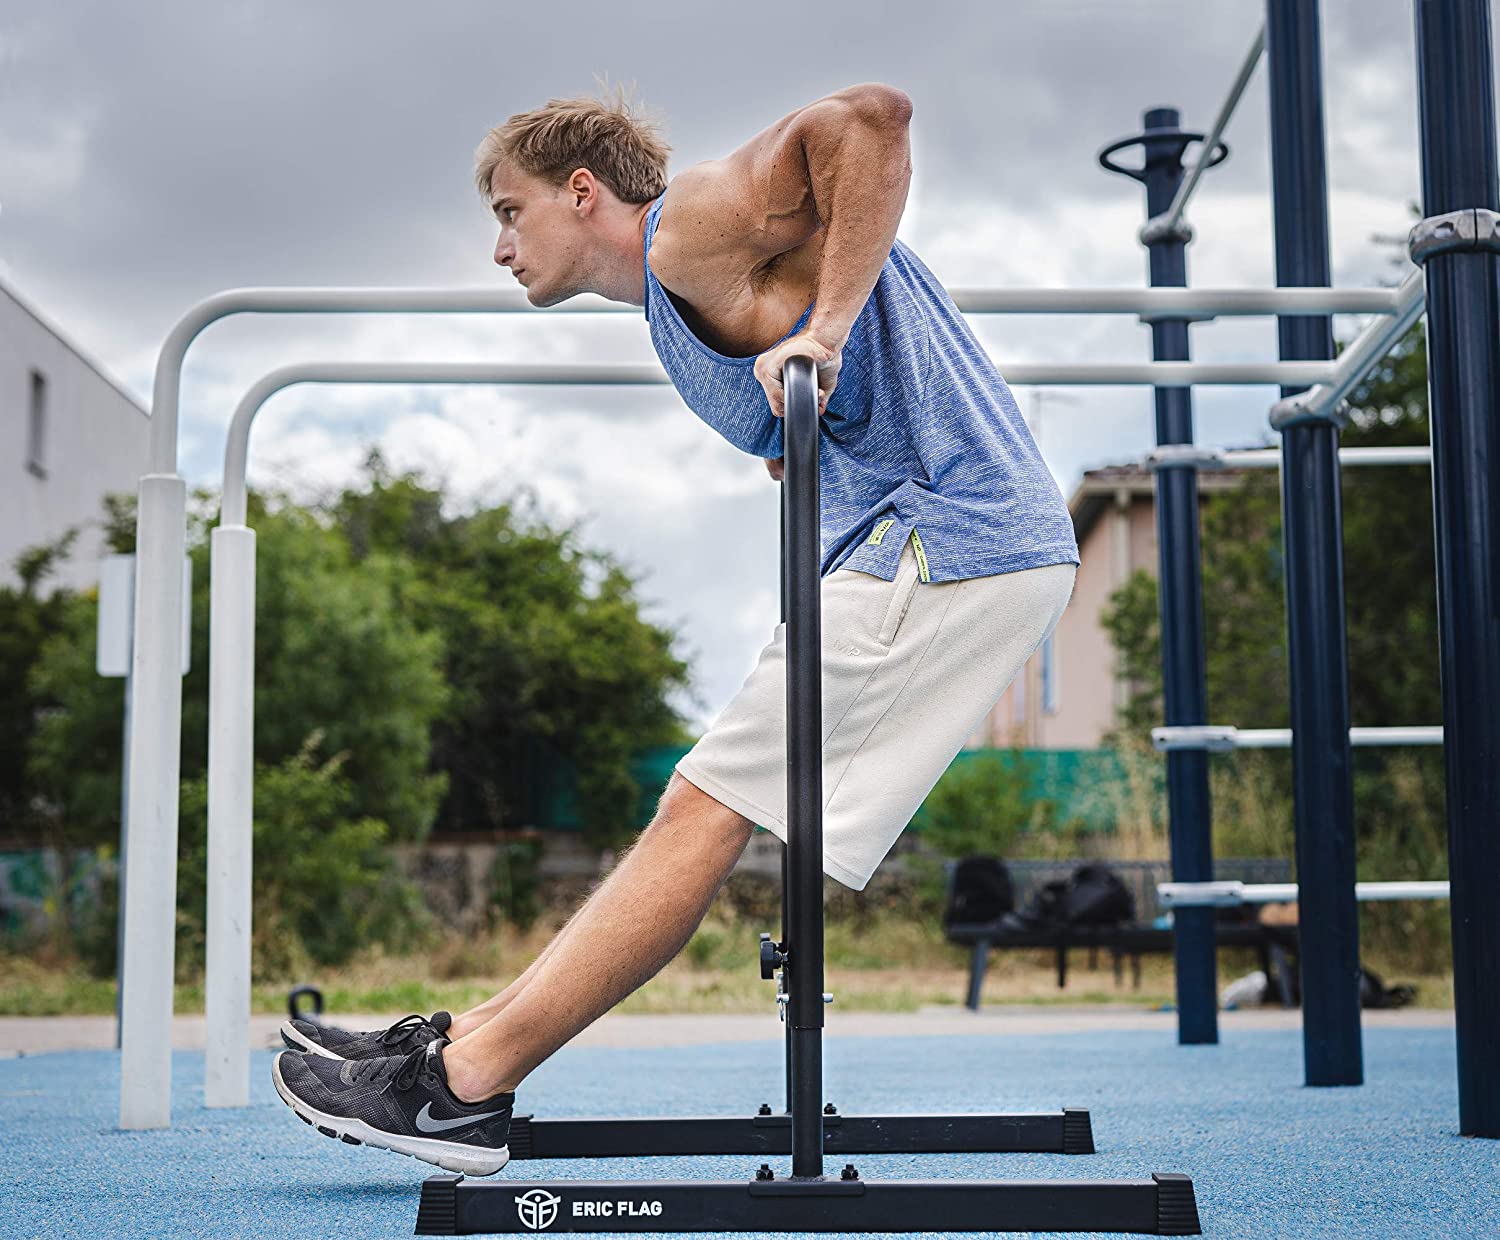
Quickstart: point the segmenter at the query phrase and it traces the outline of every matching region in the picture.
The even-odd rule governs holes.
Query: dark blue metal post
[[[1343,564],[1338,421],[1281,416],[1272,417],[1282,435],[1282,500],[1294,784],[1305,1083],[1310,1086],[1359,1085],[1363,1079],[1359,991],[1360,971]],[[1278,286],[1325,286],[1331,283],[1318,0],[1268,0],[1266,7],[1276,268]],[[1281,359],[1326,360],[1334,357],[1331,319],[1317,316],[1280,317],[1278,328]],[[1281,388],[1284,399],[1306,389]]]
[[[1203,621],[1197,472],[1192,467],[1159,470],[1156,477],[1156,513],[1158,537],[1158,581],[1165,723],[1169,726],[1207,723],[1205,638]],[[1209,1044],[1218,1042],[1215,911],[1208,908],[1174,910],[1174,940],[1179,1044]],[[1177,750],[1166,753],[1170,848],[1174,881],[1210,881],[1213,877],[1211,814],[1207,754],[1200,750]],[[1183,177],[1182,153],[1203,135],[1183,133],[1176,109],[1163,108],[1146,111],[1143,134],[1108,148],[1099,159],[1107,169],[1132,175],[1146,186],[1148,219],[1167,213]],[[1191,444],[1194,434],[1190,387],[1155,388],[1157,444]],[[1186,228],[1181,228],[1147,241],[1151,287],[1186,287]],[[1152,320],[1153,358],[1168,361],[1189,360],[1188,319]],[[1139,142],[1144,162],[1139,170],[1121,168],[1106,158],[1113,150]]]
[[[1424,220],[1413,233],[1412,256],[1424,265],[1427,295],[1429,382],[1450,868],[1460,1131],[1466,1135],[1500,1138],[1500,820],[1500,225],[1491,21],[1486,0],[1417,0],[1416,11]]]

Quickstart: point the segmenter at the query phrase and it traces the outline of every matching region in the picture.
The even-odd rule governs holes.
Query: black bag
[[[1070,880],[1060,879],[1043,884],[1036,892],[1025,910],[1007,914],[1000,923],[1003,929],[1021,931],[1035,930],[1054,927],[1065,923]]]
[[[996,857],[977,855],[964,858],[957,863],[948,903],[943,914],[943,927],[955,925],[988,925],[996,922],[1015,907],[1010,873],[1004,863]]]
[[[1077,867],[1068,880],[1063,919],[1067,925],[1086,926],[1113,925],[1133,920],[1135,911],[1133,896],[1120,878],[1104,864],[1091,863]]]
[[[1134,902],[1132,894],[1119,877],[1104,864],[1086,863],[1076,868],[1068,878],[1050,881],[1039,888],[1024,911],[1009,914],[1001,922],[1002,928],[1019,931],[1052,928],[1060,926],[1090,926],[1113,925],[1134,920]]]
[[[1403,1007],[1409,1005],[1416,997],[1416,989],[1408,983],[1387,987],[1379,976],[1367,968],[1361,967],[1360,994],[1361,1007],[1378,1009]]]

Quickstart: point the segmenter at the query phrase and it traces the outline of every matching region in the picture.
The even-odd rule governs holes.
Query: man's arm
[[[895,239],[911,179],[909,128],[912,106],[905,94],[888,86],[867,86],[838,109],[809,110],[804,119],[801,145],[817,214],[825,232],[815,293],[816,305],[807,328],[809,334],[833,348],[841,348],[872,291]]]
[[[712,287],[751,281],[756,273],[825,232],[814,286],[817,303],[812,323],[841,346],[873,287],[894,240],[911,176],[908,127],[913,105],[904,93],[886,84],[868,83],[846,88],[788,114],[721,160],[693,166],[674,179],[651,256],[656,273],[673,272],[689,286],[702,280]]]

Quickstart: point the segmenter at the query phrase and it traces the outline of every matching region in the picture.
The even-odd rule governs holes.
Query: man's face
[[[526,290],[528,301],[535,306],[551,306],[581,291],[571,279],[583,250],[584,233],[574,206],[576,198],[567,185],[557,189],[501,162],[491,176],[491,208],[500,227],[493,258],[498,265],[508,268]]]

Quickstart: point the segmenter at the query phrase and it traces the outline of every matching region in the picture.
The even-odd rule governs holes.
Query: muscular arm
[[[871,292],[895,240],[911,178],[909,124],[912,108],[907,96],[890,88],[871,88],[836,109],[824,109],[808,115],[801,143],[815,207],[825,233],[818,272],[814,310],[807,328],[810,334],[830,347],[841,348]]]
[[[759,272],[800,265],[818,247],[807,244],[823,233],[816,269],[807,272],[817,303],[808,330],[831,347],[841,347],[873,288],[894,241],[911,177],[909,122],[913,107],[905,94],[892,87],[872,82],[846,88],[785,116],[724,159],[695,166],[674,180],[651,257],[658,276],[669,271],[688,285],[741,288],[750,295]]]

